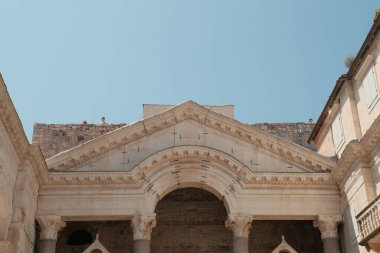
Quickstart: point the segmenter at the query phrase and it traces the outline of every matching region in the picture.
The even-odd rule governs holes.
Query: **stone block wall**
[[[127,125],[126,123],[118,124],[101,125],[95,124],[89,124],[85,125],[79,124],[45,124],[35,123],[34,128],[32,143],[39,145],[45,158],[48,158],[58,153],[72,148],[90,140]],[[257,123],[250,126],[256,127],[262,130],[283,138],[312,150],[315,150],[313,146],[309,145],[307,141],[315,124],[311,123]]]
[[[302,146],[315,151],[317,149],[312,145],[308,144],[307,141],[316,123],[304,123],[301,122],[297,123],[258,123],[251,125],[258,128],[261,130],[283,138]]]
[[[151,253],[232,253],[232,243],[233,235],[231,231],[226,228],[224,224],[227,216],[226,210],[222,202],[212,194],[202,189],[190,188],[184,188],[170,193],[161,200],[158,204],[155,211],[156,212],[157,226],[153,230],[151,242]]]
[[[70,149],[83,143],[117,129],[128,124],[111,124],[105,125],[89,124],[85,125],[79,124],[45,124],[35,123],[34,128],[32,142],[34,144],[38,144],[45,158],[48,158],[56,154],[66,150]]]

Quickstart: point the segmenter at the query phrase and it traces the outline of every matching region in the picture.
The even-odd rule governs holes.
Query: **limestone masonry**
[[[120,124],[109,124],[105,125],[89,124],[85,125],[81,124],[47,124],[35,123],[32,141],[33,144],[39,145],[45,158],[48,158],[63,151],[67,150],[119,128],[127,125],[126,123]],[[269,133],[273,134],[310,149],[314,150],[313,146],[307,143],[307,141],[315,124],[313,123],[259,123],[251,125]]]
[[[177,105],[162,105],[146,104],[140,121],[127,124],[35,124],[32,145],[28,141],[3,79],[0,75],[0,253],[232,253],[357,253],[380,252],[380,19],[378,15],[349,70],[339,78],[316,123],[264,123],[250,124],[234,119],[234,105],[200,105],[193,101],[185,101]]]

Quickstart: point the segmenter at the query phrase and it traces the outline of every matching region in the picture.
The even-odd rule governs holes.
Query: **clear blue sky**
[[[112,123],[137,121],[142,118],[142,103],[177,104],[190,99],[201,104],[234,104],[237,119],[245,123],[268,122],[290,122],[305,121],[309,118],[317,119],[338,77],[347,71],[344,62],[346,56],[356,54],[373,22],[375,8],[380,6],[380,2],[373,0],[323,0],[319,1],[295,0],[190,0],[158,0],[146,1],[110,0],[88,0],[42,1],[0,0],[0,70],[30,140],[34,122],[47,123],[79,123],[85,119],[90,123],[99,123],[103,114]]]

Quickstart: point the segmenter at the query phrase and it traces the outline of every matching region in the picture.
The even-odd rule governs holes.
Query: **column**
[[[57,236],[59,231],[66,226],[66,223],[62,220],[60,216],[52,215],[47,215],[45,216],[39,216],[38,215],[37,220],[41,228],[40,238],[39,245],[39,253],[54,253],[56,249]]]
[[[225,224],[227,228],[233,231],[233,253],[249,253],[248,244],[248,239],[250,228],[251,230],[252,217],[251,215],[239,214],[229,214]]]
[[[147,215],[136,214],[133,218],[131,224],[133,231],[134,249],[133,253],[150,253],[150,245],[151,233],[153,229],[156,225],[155,214],[151,214]]]
[[[337,215],[319,215],[314,223],[314,226],[319,228],[320,232],[321,232],[321,236],[325,253],[340,253],[339,244],[339,239],[337,229],[338,224],[342,221],[342,220],[341,216]]]

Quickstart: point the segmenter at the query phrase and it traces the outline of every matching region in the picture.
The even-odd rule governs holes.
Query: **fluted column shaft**
[[[60,216],[51,215],[47,215],[45,216],[39,216],[38,215],[37,220],[41,228],[41,231],[39,245],[39,253],[55,253],[56,249],[56,246],[57,238],[59,230],[60,230],[66,226],[66,223],[62,220]]]
[[[229,214],[228,218],[225,223],[226,227],[233,231],[233,253],[249,253],[248,242],[249,233],[251,228],[252,219],[252,215],[236,214]]]
[[[151,233],[153,229],[156,225],[155,214],[152,214],[146,215],[137,214],[133,217],[131,225],[133,229],[134,249],[133,253],[150,253],[150,245]]]

